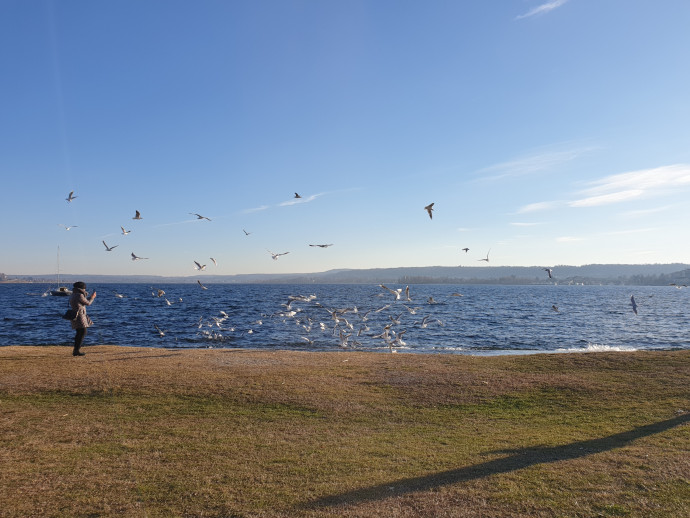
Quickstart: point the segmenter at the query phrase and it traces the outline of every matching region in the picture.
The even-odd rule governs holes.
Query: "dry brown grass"
[[[483,357],[425,355],[226,350],[171,350],[101,346],[87,348],[84,358],[73,358],[65,347],[2,347],[0,355],[0,517],[39,516],[410,516],[690,516],[689,413],[690,351]]]

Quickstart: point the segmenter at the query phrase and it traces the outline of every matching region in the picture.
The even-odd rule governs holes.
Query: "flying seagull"
[[[486,258],[480,259],[477,261],[484,261],[488,263],[489,262],[489,258],[490,248],[489,251],[487,253]]]
[[[211,221],[211,219],[207,217],[201,215],[197,213],[190,213],[188,214],[197,216],[197,219],[205,219],[209,221]]]
[[[207,290],[208,288],[203,285],[198,279],[197,282],[199,285],[203,290]]]
[[[155,323],[154,326],[154,327],[157,331],[160,337],[165,337],[165,332],[160,329]]]
[[[434,202],[424,207],[424,211],[425,209],[427,211],[430,218],[431,219],[433,218],[432,214]]]
[[[206,267],[206,265],[201,265],[199,262],[195,261],[194,260],[195,265],[195,269],[200,271],[204,271]]]
[[[144,219],[141,216],[139,211],[137,210],[135,210],[135,216],[131,219],[135,220],[139,220]]]
[[[559,311],[558,307],[554,304],[553,306],[552,304],[552,310],[556,312],[560,312]]]
[[[132,231],[128,230],[125,230],[121,225],[122,235],[126,235],[130,233]]]
[[[630,298],[632,309],[635,315],[639,314],[638,313],[637,309],[637,305],[633,295],[632,294]]]
[[[136,256],[132,251],[131,255],[132,261],[141,260],[142,260],[149,259],[147,258]]]
[[[111,251],[119,245],[115,245],[111,247],[108,246],[105,242],[106,241],[102,241],[102,242],[105,247],[105,251],[109,252]]]
[[[294,194],[294,198],[302,198],[302,196],[295,192]]]
[[[213,262],[216,267],[217,265],[217,261],[212,257],[210,257],[211,261]]]
[[[242,229],[245,235],[248,236],[252,233],[250,232],[248,232],[244,229]]]
[[[271,255],[273,260],[277,260],[279,256],[286,255],[290,253],[291,252],[278,253],[274,253],[269,250],[267,250]]]
[[[317,247],[326,248],[334,245],[332,244],[311,244],[308,246],[313,247]]]
[[[548,274],[548,276],[551,280],[552,276],[552,269],[550,268],[542,268],[542,270],[546,271]]]
[[[466,253],[469,252],[469,248],[465,247],[467,248],[465,248],[460,249]]]
[[[70,203],[78,196],[76,196],[73,195],[74,191],[71,191],[66,199],[67,202]]]
[[[77,225],[69,226],[62,224],[58,224],[58,226],[60,226],[64,228],[64,229],[68,231],[72,228],[77,228]]]

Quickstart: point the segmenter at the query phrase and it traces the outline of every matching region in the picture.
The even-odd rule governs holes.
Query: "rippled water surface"
[[[172,284],[153,287],[141,284],[107,284],[88,286],[99,294],[88,312],[95,324],[89,331],[85,345],[104,344],[155,347],[223,347],[316,350],[337,350],[348,349],[429,353],[492,354],[603,350],[690,349],[689,290],[671,287],[424,285],[410,285],[410,301],[405,301],[404,286],[388,285],[392,289],[404,289],[399,301],[388,291],[375,285],[211,285],[205,291],[195,284]],[[73,336],[69,323],[59,318],[67,307],[67,298],[42,295],[48,287],[34,284],[4,284],[0,286],[3,307],[0,323],[0,345],[68,344]],[[629,296],[635,295],[639,314],[633,314]],[[286,308],[290,296],[301,296],[305,300],[295,300]],[[381,336],[388,325],[388,337]],[[166,293],[158,298],[158,288]],[[161,337],[155,325],[166,335]]]

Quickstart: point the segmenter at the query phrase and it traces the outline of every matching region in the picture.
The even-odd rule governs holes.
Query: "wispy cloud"
[[[690,187],[690,164],[678,164],[674,165],[636,171],[608,176],[590,183],[591,187],[580,192],[585,197],[569,202],[570,207],[587,207],[605,205],[627,201],[631,199],[660,195],[675,189],[686,187]]]
[[[645,209],[627,211],[620,214],[621,216],[634,218],[635,217],[642,217],[647,216],[651,214],[662,212],[668,210],[674,206],[671,205],[664,206]]]
[[[536,7],[524,14],[517,16],[516,20],[547,13],[565,4],[569,0],[552,0]]]
[[[584,240],[584,238],[572,236],[563,236],[556,238],[557,243],[558,242],[575,242]]]
[[[305,197],[291,199],[291,200],[280,203],[279,206],[289,206],[299,204],[308,203],[327,193],[318,193],[305,198]]]
[[[559,201],[548,201],[544,202],[531,203],[520,208],[515,212],[518,214],[522,214],[534,212],[551,209],[555,208],[563,204]]]
[[[518,177],[548,171],[552,171],[562,164],[569,162],[590,151],[595,148],[589,147],[582,147],[573,149],[559,150],[553,150],[538,152],[487,167],[478,171],[482,176],[482,180],[498,180],[510,177]]]
[[[263,205],[258,207],[246,209],[241,212],[246,213],[251,213],[263,211],[268,209],[270,207],[267,205]]]
[[[529,227],[541,225],[543,223],[535,222],[511,222],[510,224],[511,226],[524,227]]]

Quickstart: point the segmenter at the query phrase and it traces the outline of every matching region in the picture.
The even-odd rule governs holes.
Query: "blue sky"
[[[684,0],[657,2],[622,0],[509,0],[500,2],[298,1],[121,0],[116,2],[3,0],[0,4],[0,93],[0,169],[2,180],[0,272],[11,274],[54,273],[57,247],[61,249],[61,270],[65,273],[195,275],[193,260],[209,265],[206,271],[219,274],[309,272],[333,269],[439,265],[477,267],[490,249],[490,265],[532,265],[690,262],[690,130],[689,3]],[[289,253],[273,261],[268,251]],[[433,220],[423,209],[434,202]],[[130,253],[150,259],[131,262]],[[69,204],[65,199],[72,190],[77,198]],[[118,248],[106,253],[102,241]],[[131,220],[138,209],[143,219]]]

